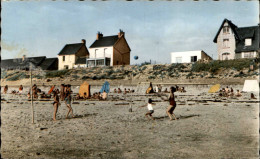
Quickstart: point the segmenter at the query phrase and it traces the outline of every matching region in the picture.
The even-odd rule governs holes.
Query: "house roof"
[[[119,38],[118,39],[118,35],[113,35],[115,36],[110,36],[102,37],[102,38],[98,40],[94,40],[96,41],[89,47],[91,48],[102,47],[113,46]]]
[[[237,28],[237,31],[240,37],[240,39],[238,42],[237,40],[235,52],[237,53],[242,52],[255,51],[259,49],[260,45],[259,39],[260,37],[260,31],[259,26],[253,26],[249,27]],[[252,45],[249,46],[245,46],[245,39],[248,38],[252,39]]]
[[[56,62],[58,62],[58,58],[46,58],[40,65],[40,67],[44,70],[49,70],[52,65]]]
[[[82,58],[78,58],[75,63],[76,64],[86,64],[86,57]]]
[[[237,26],[230,21],[231,20],[225,19],[224,19],[216,35],[215,36],[214,40],[212,41],[216,43],[217,42],[217,38],[222,28],[225,23],[226,22],[227,22],[233,32],[234,32],[235,36],[236,39],[240,39],[239,38],[238,34],[236,30]]]
[[[76,43],[74,44],[66,44],[63,48],[58,55],[67,55],[76,54],[81,47],[85,45],[84,43]]]
[[[29,69],[30,65],[29,66],[29,62],[31,62],[33,63],[35,67],[39,67],[44,70],[48,70],[54,63],[58,61],[58,58],[46,58],[46,56],[41,56],[39,57],[28,57],[23,61],[22,62],[22,58],[8,59],[2,60],[1,63],[1,68],[4,69]]]
[[[40,65],[45,59],[47,57],[43,56],[38,56],[40,57],[28,57],[23,61],[22,62],[22,58],[9,59],[1,60],[1,68],[8,69],[25,69],[30,67],[29,62],[32,62],[36,67]]]

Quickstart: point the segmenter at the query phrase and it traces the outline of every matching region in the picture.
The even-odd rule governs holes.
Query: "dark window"
[[[63,56],[63,61],[65,61],[65,56]]]
[[[223,33],[229,33],[229,26],[224,26],[223,29]]]
[[[197,60],[197,56],[191,56],[191,62],[196,62]]]

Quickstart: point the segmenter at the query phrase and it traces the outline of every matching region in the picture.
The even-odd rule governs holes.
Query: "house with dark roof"
[[[125,32],[123,32],[120,28],[120,32],[116,35],[110,36],[105,36],[100,32],[97,33],[97,35],[96,39],[91,46],[90,45],[89,52],[90,54],[88,59],[87,60],[87,67],[102,66],[126,65],[130,65],[130,52],[131,50],[125,38]]]
[[[43,70],[57,70],[58,68],[58,58],[46,58],[46,56],[32,57],[25,57],[25,54],[22,58],[8,59],[1,60],[1,69],[8,70],[29,70],[30,68],[30,63],[32,63],[34,67],[39,68]]]
[[[225,60],[243,58],[254,58],[259,57],[260,49],[260,39],[259,41],[260,36],[260,32],[259,25],[255,26],[245,27],[238,27],[229,20],[228,19],[224,19],[213,41],[215,43],[217,43],[217,47],[218,57],[219,60]]]
[[[67,43],[59,53],[58,56],[59,61],[59,65],[58,69],[60,70],[65,69],[71,69],[77,67],[84,67],[86,66],[86,62],[84,62],[84,58],[85,60],[89,57],[89,53],[87,48],[86,47],[85,41],[86,40],[82,39],[82,43],[68,44]]]

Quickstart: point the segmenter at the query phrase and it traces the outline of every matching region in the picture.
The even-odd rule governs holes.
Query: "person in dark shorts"
[[[176,92],[176,88],[172,87],[170,89],[169,102],[170,104],[166,112],[168,115],[171,121],[172,119],[173,121],[173,117],[174,117],[176,121],[177,119],[174,113],[172,112],[174,111],[176,107],[176,103],[175,99],[174,92]]]
[[[66,117],[67,119],[69,115],[71,112],[72,117],[74,118],[75,117],[73,113],[73,110],[71,106],[71,98],[72,100],[71,95],[72,91],[71,90],[71,86],[70,85],[66,85],[65,88],[65,92],[64,90],[65,94],[65,105],[67,106],[68,110]]]
[[[53,91],[54,96],[54,100],[53,104],[54,108],[53,120],[55,121],[56,120],[56,116],[58,109],[59,105],[60,105],[58,93],[57,91]]]
[[[156,104],[152,103],[152,99],[150,98],[148,99],[148,103],[149,104],[145,105],[139,107],[143,107],[147,106],[148,110],[148,111],[145,115],[149,120],[149,116],[148,118],[149,115],[153,120],[155,120],[153,116],[152,115],[154,112],[154,110],[152,106]]]

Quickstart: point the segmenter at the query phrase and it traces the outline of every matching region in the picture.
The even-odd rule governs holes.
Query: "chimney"
[[[23,55],[22,58],[22,62],[25,61],[26,55]]]
[[[82,39],[82,43],[85,44],[86,44],[86,40],[84,39]]]
[[[97,35],[97,40],[100,40],[103,36],[104,35],[100,32],[98,32]]]
[[[125,35],[125,31],[124,33],[123,30],[119,29],[118,38],[119,38]]]

